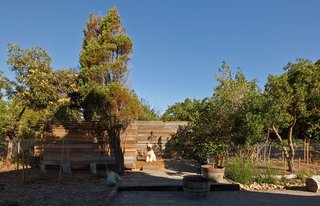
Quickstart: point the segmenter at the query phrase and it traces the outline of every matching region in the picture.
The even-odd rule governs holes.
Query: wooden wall
[[[41,126],[41,143],[35,151],[35,154],[42,157],[42,164],[59,164],[63,161],[70,161],[71,165],[77,165],[94,163],[101,164],[114,164],[115,160],[112,149],[110,147],[107,133],[100,123],[96,122],[66,122],[45,124]],[[183,122],[141,121],[137,121],[130,124],[125,131],[121,132],[121,144],[124,153],[125,167],[129,169],[135,168],[137,159],[144,158],[144,154],[146,150],[147,143],[152,143],[158,158],[168,155],[168,151],[166,149],[167,143],[176,132],[179,126],[187,123]]]
[[[158,159],[164,157],[169,157],[170,153],[167,142],[171,139],[172,135],[176,134],[178,127],[187,123],[188,122],[176,121],[165,122],[159,121],[137,121],[137,131],[136,140],[137,144],[136,146],[138,158],[144,159],[144,152],[145,154],[147,143],[151,143]]]

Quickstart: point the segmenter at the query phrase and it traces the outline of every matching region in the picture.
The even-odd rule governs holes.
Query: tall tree
[[[88,120],[96,120],[100,121],[105,125],[110,141],[111,146],[114,150],[116,161],[116,169],[120,174],[124,174],[124,159],[120,142],[120,131],[125,128],[131,120],[137,118],[140,112],[140,103],[133,91],[130,91],[126,85],[126,76],[128,72],[128,68],[127,64],[130,59],[129,55],[133,52],[133,44],[129,36],[125,34],[125,30],[122,26],[120,17],[116,8],[111,8],[105,17],[101,17],[90,14],[90,18],[87,24],[87,29],[84,30],[84,36],[83,45],[80,57],[81,70],[80,73],[80,87],[79,91],[82,97],[82,104],[84,111],[84,117]]]
[[[316,111],[318,107],[316,101],[320,100],[319,95],[319,79],[318,75],[320,71],[317,65],[308,60],[302,59],[297,59],[296,63],[292,63],[290,62],[284,67],[285,73],[277,76],[270,75],[265,88],[265,95],[267,99],[268,113],[269,117],[267,116],[269,126],[275,133],[278,140],[281,144],[287,158],[288,168],[289,171],[294,171],[294,167],[293,162],[295,153],[293,141],[293,130],[296,125],[299,118],[302,119],[309,117]],[[288,140],[288,144],[289,152],[281,139],[283,139],[278,131],[286,128],[286,136]]]

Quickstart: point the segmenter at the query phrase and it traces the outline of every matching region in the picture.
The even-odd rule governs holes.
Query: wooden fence
[[[77,165],[87,165],[92,163],[99,164],[114,164],[115,160],[112,149],[109,144],[109,139],[106,131],[99,122],[71,122],[49,123],[41,125],[40,138],[40,144],[35,147],[35,156],[41,157],[41,165],[59,165],[67,161],[73,168]],[[173,134],[177,132],[178,126],[187,124],[186,122],[176,121],[171,122],[153,121],[137,121],[130,124],[121,134],[121,145],[124,153],[125,167],[129,169],[135,168],[137,159],[144,157],[147,143],[153,143],[158,159],[168,155],[168,149],[167,145]]]

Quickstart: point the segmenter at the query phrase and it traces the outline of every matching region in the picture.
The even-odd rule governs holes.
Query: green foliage
[[[80,112],[79,110],[70,108],[69,104],[59,104],[59,105],[53,113],[51,119],[51,120],[56,121],[76,121],[80,120],[81,116]]]
[[[159,114],[154,110],[156,109],[151,108],[151,107],[147,102],[142,99],[140,100],[141,104],[141,112],[138,117],[138,120],[147,121],[158,120],[160,119]]]
[[[10,102],[6,101],[4,101],[1,97],[0,102],[0,133],[0,137],[4,137],[5,131],[6,133],[6,128],[12,124],[13,116],[13,112],[11,108]]]
[[[226,153],[228,150],[227,145],[223,144],[215,144],[211,142],[207,143],[205,143],[203,147],[203,151],[206,158],[215,157],[218,155],[222,155]]]
[[[225,168],[225,176],[230,179],[237,182],[244,184],[249,184],[253,182],[254,181],[255,171],[256,171],[254,165],[249,161],[245,159],[243,159],[239,157],[233,157],[227,161]]]
[[[320,116],[319,111],[320,92],[319,75],[320,69],[318,64],[314,64],[309,60],[301,59],[297,59],[295,63],[290,62],[284,67],[285,73],[277,76],[270,75],[267,83],[265,87],[266,107],[266,113],[265,117],[268,127],[273,129],[275,133],[282,130],[286,130],[289,148],[289,152],[287,152],[284,145],[282,148],[288,158],[288,166],[290,171],[294,170],[293,165],[294,151],[293,140],[293,136],[312,137],[319,132],[317,124]],[[278,141],[282,143],[280,135],[277,135]]]
[[[111,8],[105,17],[95,16],[90,13],[90,18],[87,22],[87,27],[84,31],[84,37],[83,44],[80,56],[80,62],[81,68],[78,83],[79,88],[77,92],[72,93],[72,99],[77,101],[73,105],[81,105],[84,112],[84,118],[87,120],[97,120],[102,122],[106,128],[110,139],[110,143],[115,152],[116,164],[116,170],[123,175],[124,171],[124,160],[120,142],[120,131],[127,126],[130,121],[137,119],[141,111],[141,107],[140,102],[135,93],[129,90],[126,84],[126,78],[128,71],[128,62],[133,49],[133,43],[130,37],[126,34],[121,22],[120,17],[116,8]]]
[[[217,78],[219,84],[214,89],[214,93],[212,97],[201,100],[203,101],[186,99],[183,103],[177,103],[167,109],[167,110],[161,118],[165,120],[184,120],[188,121],[187,131],[178,133],[182,135],[176,138],[181,139],[180,147],[185,151],[192,152],[194,157],[201,162],[206,159],[209,152],[205,149],[211,150],[206,146],[215,147],[213,146],[235,144],[248,145],[260,142],[265,139],[265,122],[263,117],[264,111],[264,99],[255,81],[248,81],[239,69],[234,77],[230,69],[224,61],[220,70],[220,74]],[[191,150],[186,150],[187,147],[194,148]]]
[[[275,171],[272,167],[271,165],[267,165],[266,168],[260,169],[256,169],[256,174],[255,181],[259,183],[275,184],[277,183],[277,179],[275,177]]]
[[[320,68],[317,64],[313,64],[311,61],[303,59],[297,59],[296,63],[289,62],[283,69],[287,72],[278,76],[269,76],[265,89],[265,95],[267,99],[268,110],[267,111],[268,118],[269,124],[277,125],[279,129],[286,128],[291,124],[294,117],[297,118],[297,123],[305,121],[305,125],[310,124],[309,128],[314,124],[309,121],[319,116],[320,84],[320,78],[319,76]]]
[[[229,68],[224,61],[220,70],[220,74],[217,78],[219,84],[216,86],[213,98],[217,105],[218,113],[220,116],[220,125],[223,125],[221,129],[226,137],[229,137],[233,143],[242,145],[260,142],[264,139],[264,127],[265,127],[263,119],[263,104],[264,100],[255,80],[251,81],[246,80],[244,75],[239,69],[234,77],[233,76],[230,68]]]
[[[84,32],[85,36],[83,43],[83,47],[80,56],[81,71],[80,78],[85,84],[92,82],[95,84],[102,85],[112,82],[119,82],[123,83],[124,78],[127,72],[128,72],[127,63],[130,59],[129,56],[133,49],[133,44],[129,36],[124,33],[124,29],[122,27],[120,17],[116,8],[113,8],[108,11],[108,15],[103,18],[101,17],[95,17],[92,13],[87,24],[87,28]]]
[[[14,71],[16,74],[16,90],[14,96],[14,100],[19,104],[24,106],[22,107],[28,107],[37,110],[45,109],[50,103],[54,103],[58,98],[54,85],[56,80],[53,73],[51,66],[52,60],[44,49],[39,47],[35,47],[30,49],[22,50],[19,45],[8,44],[8,60],[7,62],[13,72]]]
[[[39,137],[39,133],[34,129],[27,126],[28,125],[24,125],[20,127],[18,132],[17,133],[17,138],[20,139],[37,139]]]
[[[180,102],[176,103],[168,108],[162,116],[161,119],[164,121],[188,121],[192,122],[197,120],[199,118],[201,106],[201,102],[202,101],[194,99],[192,100],[188,98],[183,101],[185,102]]]
[[[298,179],[300,179],[301,182],[304,183],[306,182],[307,178],[311,177],[311,175],[310,171],[303,169],[301,169],[297,171],[297,175]]]
[[[84,111],[85,119],[99,121],[103,122],[109,127],[118,126],[122,127],[126,126],[129,122],[137,117],[140,112],[140,106],[138,98],[119,83],[110,83],[109,85],[96,87],[91,90],[84,101],[84,105],[85,109]]]
[[[8,78],[4,76],[2,71],[0,71],[0,97],[1,99],[4,95],[8,94],[6,95],[10,95],[12,88],[12,82],[10,82]]]

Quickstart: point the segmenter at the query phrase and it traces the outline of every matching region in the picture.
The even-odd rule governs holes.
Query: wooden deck
[[[134,169],[142,170],[146,171],[146,168],[150,168],[150,170],[153,166],[154,169],[158,168],[158,170],[163,170],[165,168],[165,164],[163,160],[161,160],[154,162],[138,161],[136,163],[136,168]]]

